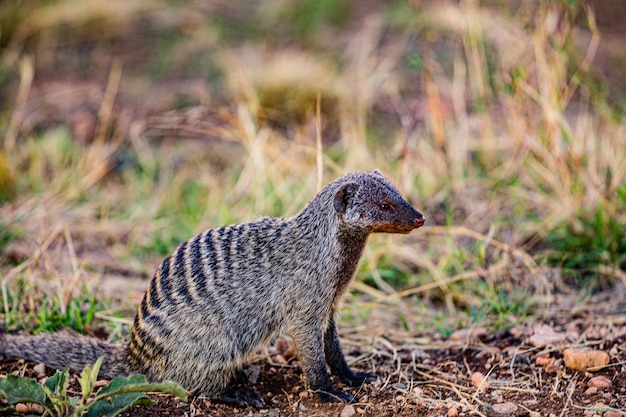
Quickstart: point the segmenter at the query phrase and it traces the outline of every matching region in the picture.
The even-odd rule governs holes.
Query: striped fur
[[[41,361],[53,367],[70,366],[77,371],[103,354],[109,355],[103,370],[108,377],[134,372],[144,373],[151,381],[174,380],[195,394],[243,405],[262,405],[263,401],[257,393],[235,385],[236,377],[248,358],[278,333],[288,333],[294,340],[309,386],[327,400],[354,400],[353,396],[334,389],[331,385],[326,365],[348,385],[357,385],[372,379],[373,375],[353,372],[347,365],[340,347],[333,315],[338,302],[353,276],[369,234],[375,232],[407,233],[423,224],[423,217],[408,204],[391,184],[378,173],[355,172],[339,178],[328,185],[296,216],[289,218],[262,218],[255,221],[206,230],[180,245],[158,267],[137,313],[128,345],[111,345],[81,336],[51,335],[30,337],[4,335],[0,340],[0,353]]]

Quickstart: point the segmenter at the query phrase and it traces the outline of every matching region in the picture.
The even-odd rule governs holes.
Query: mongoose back
[[[340,346],[334,315],[338,302],[353,276],[369,235],[374,232],[407,233],[424,224],[424,217],[406,202],[389,181],[377,171],[350,173],[335,180],[322,189],[301,212],[290,218],[261,218],[255,221],[206,230],[180,245],[158,268],[138,309],[128,343],[112,344],[68,332],[32,336],[0,335],[0,353],[40,362],[57,369],[68,367],[78,372],[105,354],[101,375],[107,378],[141,372],[151,381],[174,380],[194,394],[242,406],[262,406],[264,401],[258,393],[239,384],[240,374],[246,360],[279,333],[286,333],[293,339],[309,388],[327,401],[355,401],[353,396],[333,388],[326,366],[345,383],[354,386],[375,379],[375,375],[352,371],[347,364]]]

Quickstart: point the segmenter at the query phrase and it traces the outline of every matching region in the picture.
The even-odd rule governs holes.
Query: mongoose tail
[[[123,364],[127,363],[126,353],[122,346],[103,342],[96,339],[84,336],[72,331],[65,330],[52,334],[42,334],[34,336],[11,335],[5,334],[3,328],[0,334],[0,353],[8,357],[18,357],[44,364],[53,369],[62,369],[69,367],[72,371],[79,372],[83,370],[85,366],[94,364],[100,356],[105,356],[99,375],[108,379],[127,374],[129,369]]]

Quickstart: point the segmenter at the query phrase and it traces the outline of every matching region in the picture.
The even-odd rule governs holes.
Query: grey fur
[[[334,316],[337,305],[354,274],[369,234],[374,232],[407,233],[425,223],[423,216],[412,208],[380,173],[353,172],[327,184],[299,214],[289,218],[262,218],[255,221],[206,230],[181,245],[163,261],[154,276],[136,315],[129,344],[116,345],[65,332],[50,335],[28,336],[4,335],[0,336],[0,353],[41,362],[53,368],[69,367],[76,371],[106,355],[101,374],[109,378],[130,373],[143,373],[151,381],[174,380],[195,394],[241,405],[261,406],[263,401],[259,394],[236,384],[237,376],[248,358],[278,333],[283,332],[290,335],[294,341],[309,387],[326,400],[354,401],[355,397],[332,388],[326,365],[347,385],[357,385],[374,379],[374,375],[353,372],[347,365],[340,346]]]

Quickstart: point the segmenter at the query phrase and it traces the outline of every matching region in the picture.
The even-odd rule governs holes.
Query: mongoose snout
[[[333,388],[327,368],[346,385],[355,386],[374,380],[377,376],[363,372],[355,372],[348,366],[341,348],[334,315],[339,301],[353,277],[369,235],[378,232],[406,234],[423,225],[425,220],[379,172],[352,172],[335,180],[322,189],[300,213],[288,218],[261,218],[254,221],[205,230],[180,245],[158,267],[138,309],[128,343],[114,344],[67,332],[29,336],[0,334],[0,353],[44,363],[52,368],[80,370],[105,355],[100,375],[108,378],[133,373],[143,373],[151,381],[174,380],[194,394],[242,406],[262,406],[263,398],[255,391],[240,385],[243,365],[256,352],[279,334],[286,334],[292,337],[309,388],[327,401],[354,401],[356,397]]]
[[[422,215],[421,217],[415,218],[413,221],[414,228],[418,228],[424,225],[425,221],[425,219]]]

